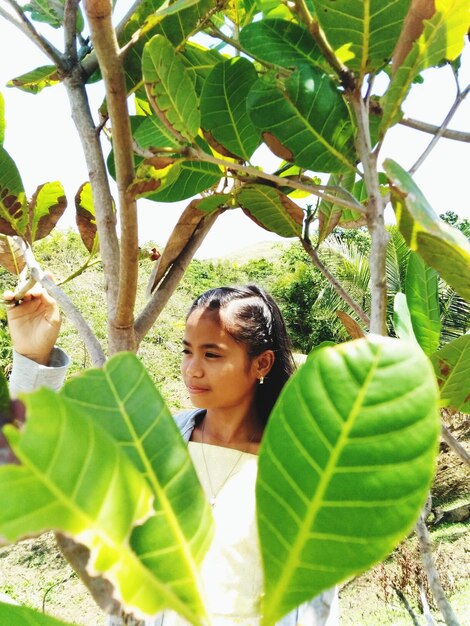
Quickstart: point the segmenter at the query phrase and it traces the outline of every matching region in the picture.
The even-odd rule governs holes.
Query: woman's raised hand
[[[5,292],[4,297],[5,301],[12,301],[11,305],[7,306],[7,317],[13,346],[16,352],[43,365],[47,365],[53,348],[55,344],[59,333],[61,322],[60,313],[56,302],[38,282],[31,290],[26,293],[20,305],[13,306],[13,292]]]

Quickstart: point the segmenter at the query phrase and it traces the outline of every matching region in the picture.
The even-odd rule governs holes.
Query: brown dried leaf
[[[221,155],[230,158],[237,159],[241,158],[239,156],[232,153],[224,146],[217,141],[214,137],[211,132],[203,129],[202,130],[205,138],[209,144],[215,151]]]
[[[29,226],[27,230],[27,240],[32,243],[45,237],[51,232],[60,218],[63,214],[67,206],[67,198],[63,195],[57,196],[54,204],[47,204],[47,212],[43,213],[35,224],[35,213],[37,209],[38,196],[42,190],[47,185],[40,185],[36,190],[29,204]],[[44,208],[39,207],[40,212],[44,210]]]
[[[365,333],[358,323],[349,315],[343,311],[337,311],[336,314],[339,319],[352,339],[357,339],[365,337]]]
[[[76,222],[82,241],[89,252],[92,253],[97,247],[96,243],[97,231],[95,213],[89,210],[93,206],[81,196],[85,188],[90,184],[87,182],[81,185],[75,197],[76,215]]]
[[[201,199],[195,199],[190,202],[181,215],[168,240],[160,259],[155,264],[150,278],[148,291],[152,294],[158,285],[172,265],[180,255],[192,237],[201,222],[207,215],[207,213],[197,208],[198,203]]]
[[[401,33],[392,56],[392,72],[395,73],[404,61],[411,49],[413,44],[423,32],[424,26],[424,20],[430,19],[434,14],[436,9],[434,0],[412,0],[409,10],[403,24]]]
[[[262,135],[264,141],[272,152],[279,157],[287,161],[292,162],[294,159],[292,152],[286,147],[273,135],[266,131],[262,133]]]
[[[18,276],[25,267],[26,265],[23,254],[19,246],[12,237],[5,235],[0,235],[0,265],[13,274]]]

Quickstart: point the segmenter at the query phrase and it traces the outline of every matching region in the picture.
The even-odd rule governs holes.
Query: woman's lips
[[[200,394],[208,391],[208,389],[207,388],[203,388],[192,386],[187,386],[189,393],[194,394]]]

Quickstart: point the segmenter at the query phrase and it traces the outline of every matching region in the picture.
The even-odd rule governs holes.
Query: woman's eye
[[[190,354],[190,352],[187,348],[183,348],[182,350],[182,354],[186,355],[189,354]]]
[[[212,359],[221,357],[220,356],[220,355],[213,353],[208,352],[207,354],[206,352],[206,357]]]

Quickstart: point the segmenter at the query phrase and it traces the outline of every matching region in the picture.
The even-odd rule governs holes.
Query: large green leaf
[[[438,273],[432,268],[427,266],[421,257],[415,253],[411,252],[408,258],[405,287],[406,298],[410,313],[414,334],[423,351],[429,356],[439,348],[441,326],[438,293]]]
[[[452,341],[436,352],[431,357],[440,388],[441,397],[446,406],[450,406],[455,409],[466,413],[470,413],[470,334],[467,334]]]
[[[293,237],[300,236],[304,214],[301,208],[277,189],[269,186],[263,185],[249,184],[251,185],[244,185],[237,194],[236,200],[248,215],[257,223],[264,228],[283,237]]]
[[[224,60],[215,66],[206,79],[201,96],[201,125],[205,136],[209,143],[220,153],[226,156],[242,159],[248,161],[261,142],[259,135],[251,121],[246,108],[246,101],[249,90],[257,80],[258,76],[253,64],[243,57]]]
[[[212,519],[210,511],[191,462],[187,448],[167,407],[138,358],[131,353],[122,353],[110,359],[103,369],[88,370],[78,378],[69,380],[61,393],[80,415],[89,415],[118,442],[121,449],[145,477],[155,496],[155,515],[132,533],[131,545],[137,556],[147,569],[148,583],[138,577],[130,583],[136,594],[140,595],[149,615],[167,607],[173,608],[195,623],[204,616],[204,609],[197,588],[198,569],[212,536]]]
[[[417,344],[417,342],[412,325],[410,313],[407,303],[405,293],[397,292],[394,297],[393,318],[393,325],[396,336],[401,339],[406,339]]]
[[[151,115],[147,117],[140,116],[140,123],[136,124],[137,127],[133,134],[134,139],[139,146],[145,149],[148,148],[169,148],[174,149],[176,153],[181,149],[181,145],[174,135],[161,120],[157,115]],[[139,118],[134,118],[134,122],[139,122]]]
[[[468,0],[435,0],[436,10],[432,18],[426,21],[423,33],[414,43],[412,49],[394,75],[390,84],[382,100],[383,115],[381,125],[381,133],[384,134],[388,127],[397,122],[401,116],[401,105],[407,94],[415,77],[423,70],[439,63],[444,59],[453,60],[459,56],[464,44],[464,37],[468,28]]]
[[[0,623],[5,625],[14,626],[72,626],[71,624],[58,620],[50,616],[38,612],[26,607],[12,605],[0,602]]]
[[[253,122],[272,151],[283,159],[294,162],[305,169],[321,172],[336,172],[354,169],[353,128],[347,107],[340,93],[329,77],[310,66],[302,65],[287,79],[284,90],[271,76],[263,77],[256,82],[248,95],[248,110]]]
[[[181,58],[185,64],[189,75],[192,76],[197,95],[201,95],[203,85],[207,77],[217,63],[224,60],[224,56],[215,49],[208,49],[191,42],[186,45],[181,53]]]
[[[437,270],[442,278],[452,286],[461,296],[470,301],[470,244],[466,237],[457,229],[447,224],[439,218],[409,174],[395,162],[388,158],[383,165],[385,171],[392,184],[392,201],[400,231],[404,237],[409,247],[420,254],[427,264]]]
[[[364,570],[384,558],[411,529],[426,498],[434,470],[440,428],[437,385],[431,363],[421,350],[408,341],[372,336],[333,347],[317,350],[287,383],[270,417],[260,450],[257,489],[258,522],[265,579],[265,595],[262,609],[264,626],[270,625],[296,606],[341,581]]]
[[[11,79],[7,84],[10,87],[16,87],[30,93],[39,93],[44,88],[58,84],[61,81],[56,66],[51,65],[39,67],[31,71]]]
[[[240,41],[245,50],[255,58],[288,68],[303,63],[307,63],[320,66],[325,66],[324,58],[315,41],[305,28],[295,23],[279,19],[264,19],[247,25],[240,33]]]
[[[163,122],[178,139],[191,142],[197,134],[200,124],[200,115],[197,97],[192,79],[188,75],[184,62],[180,59],[171,43],[164,36],[157,35],[145,45],[142,61],[142,70],[148,96],[154,110]]]
[[[30,2],[22,7],[23,11],[30,12],[33,20],[46,23],[56,29],[57,29],[63,26],[65,14],[65,0],[31,0]],[[84,21],[80,9],[78,9],[76,23],[76,28],[79,33],[84,29]]]
[[[8,235],[23,235],[28,222],[28,209],[23,185],[20,174],[15,163],[3,147],[0,147],[0,233]]]
[[[401,30],[402,24],[410,4],[410,0],[393,0],[385,2],[381,0],[312,0],[320,24],[330,44],[334,50],[347,50],[347,56],[342,55],[349,67],[361,76],[378,69],[389,61]]]
[[[150,575],[128,545],[132,529],[153,514],[153,493],[146,481],[113,439],[87,415],[80,414],[66,398],[46,389],[42,389],[22,398],[26,405],[27,421],[21,432],[9,424],[3,429],[14,452],[23,464],[18,466],[7,465],[0,468],[0,536],[3,540],[12,541],[51,529],[70,534],[90,550],[89,571],[102,574],[113,583],[126,605],[144,610],[155,608],[153,601],[145,603],[127,582],[127,578],[140,579],[141,583],[150,584]]]
[[[29,208],[30,216],[28,230],[26,237],[31,243],[47,236],[53,229],[65,210],[67,205],[67,201],[64,190],[60,182],[49,182],[38,187],[29,204]]]

